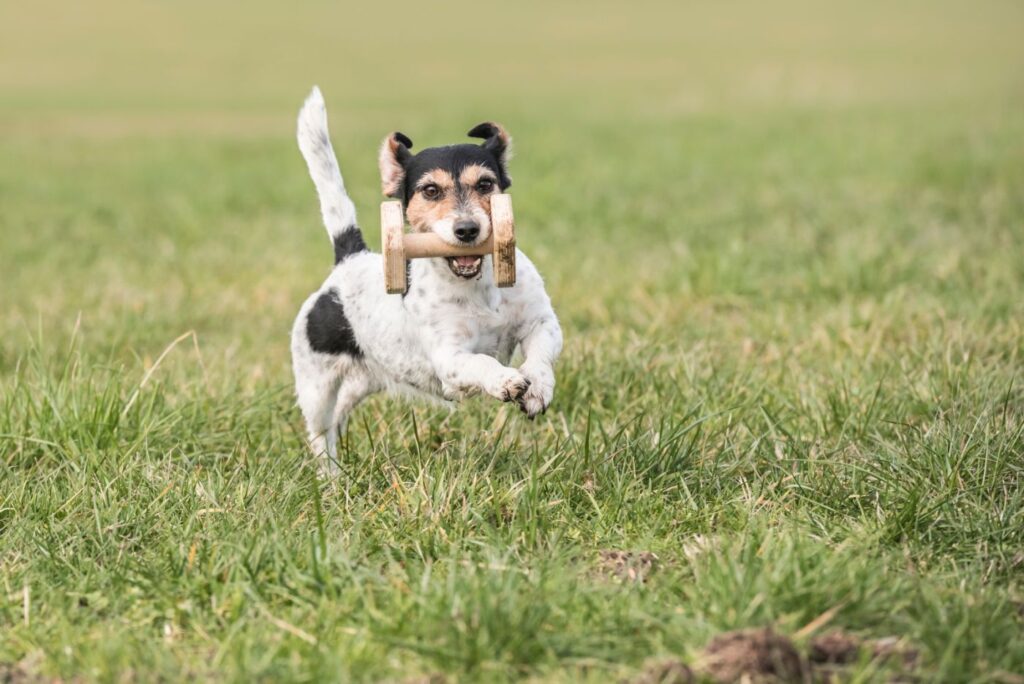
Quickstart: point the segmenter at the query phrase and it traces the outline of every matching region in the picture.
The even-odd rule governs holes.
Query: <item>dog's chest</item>
[[[507,349],[509,354],[513,345],[513,326],[510,321],[508,308],[498,297],[495,301],[484,304],[471,302],[452,317],[459,321],[457,326],[465,344],[469,351],[492,356],[501,356],[503,351]]]
[[[439,303],[418,302],[413,304],[412,309],[418,312],[425,312],[429,321],[426,327],[430,330],[434,342],[448,342],[465,351],[503,358],[510,356],[516,342],[515,337],[514,309],[493,289],[488,293],[473,293],[479,296],[462,296],[446,297]]]
[[[481,321],[478,325],[477,333],[474,337],[472,345],[472,352],[498,357],[502,355],[502,351],[507,347],[510,354],[511,350],[510,343],[512,339],[510,327],[504,319],[496,321]]]

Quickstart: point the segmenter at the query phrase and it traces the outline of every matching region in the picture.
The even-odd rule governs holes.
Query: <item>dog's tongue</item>
[[[480,257],[474,256],[459,256],[454,259],[455,263],[459,266],[466,267],[472,267]]]

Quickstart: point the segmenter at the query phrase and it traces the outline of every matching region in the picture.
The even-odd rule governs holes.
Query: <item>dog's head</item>
[[[487,240],[491,233],[490,197],[512,185],[506,169],[512,140],[502,126],[489,122],[480,124],[468,132],[468,136],[485,139],[481,145],[463,144],[424,149],[416,154],[411,153],[412,141],[402,133],[396,132],[386,137],[380,149],[379,162],[384,195],[403,200],[409,225],[417,232],[434,232],[451,245],[477,245]],[[451,257],[447,263],[456,276],[468,279],[478,276],[482,266],[482,257]]]

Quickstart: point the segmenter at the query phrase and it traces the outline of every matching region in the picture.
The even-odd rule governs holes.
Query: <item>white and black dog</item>
[[[382,255],[368,251],[357,224],[355,208],[347,194],[328,133],[326,109],[320,91],[315,87],[299,113],[297,138],[320,198],[323,220],[334,246],[335,266],[321,288],[304,302],[293,327],[291,342],[297,396],[313,452],[324,458],[323,470],[335,471],[337,441],[357,403],[375,392],[387,391],[452,400],[482,392],[502,401],[515,401],[530,419],[545,411],[552,399],[555,382],[553,365],[562,347],[562,332],[535,266],[517,249],[515,287],[497,289],[490,257],[431,258],[410,262],[407,295],[389,295],[384,291]],[[490,237],[490,196],[510,186],[507,168],[510,138],[501,126],[487,122],[473,128],[468,136],[486,139],[482,144],[461,144],[409,152],[413,142],[397,131],[385,138],[378,157],[384,195],[402,200],[413,231],[433,232],[452,245],[476,245]],[[506,366],[518,345],[524,360],[519,369]]]

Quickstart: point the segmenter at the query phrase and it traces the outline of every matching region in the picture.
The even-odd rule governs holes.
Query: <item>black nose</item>
[[[454,234],[461,242],[471,242],[476,239],[480,232],[480,228],[477,222],[470,220],[462,220],[455,223],[454,228]]]

